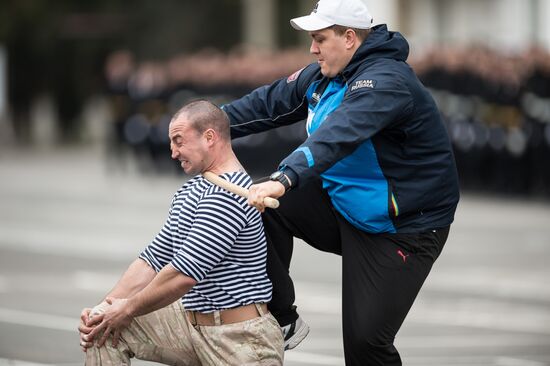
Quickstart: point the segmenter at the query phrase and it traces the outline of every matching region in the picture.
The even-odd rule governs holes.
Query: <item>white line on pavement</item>
[[[43,328],[65,331],[77,332],[78,322],[78,318],[76,318],[46,314],[4,308],[0,308],[0,322],[12,324],[29,326]]]
[[[525,332],[543,335],[550,335],[550,329],[547,325],[550,321],[550,316],[545,307],[535,304],[521,304],[511,303],[497,299],[479,299],[465,296],[458,301],[448,300],[436,302],[423,299],[418,299],[408,316],[407,322],[419,324],[429,324],[475,328],[514,332]],[[339,316],[341,312],[341,301],[338,289],[327,285],[323,288],[312,282],[295,281],[296,291],[296,304],[303,310],[315,313]],[[512,318],[510,314],[516,315]]]
[[[426,336],[412,335],[409,333],[399,334],[396,338],[395,344],[397,348],[405,353],[426,349],[434,350],[438,349],[443,350],[454,350],[466,349],[470,352],[473,350],[486,350],[490,348],[499,349],[503,350],[508,348],[517,347],[548,347],[550,344],[550,337],[546,336],[534,335],[518,337],[515,333],[506,334],[498,333],[493,333],[489,336],[485,333],[473,331],[465,334],[458,334],[448,335],[435,334],[432,336]],[[322,350],[325,352],[335,352],[342,349],[341,334],[337,337],[326,334],[322,335],[315,334],[315,337],[307,338],[303,345],[300,345],[300,350],[309,351]]]
[[[465,334],[422,336],[398,336],[395,343],[398,349],[402,350],[423,349],[458,349],[462,348],[470,351],[474,349],[486,349],[490,348],[501,349],[505,349],[509,347],[533,347],[537,346],[544,347],[548,346],[550,342],[550,338],[538,335],[519,337],[515,334],[492,334],[488,337],[487,334],[475,334],[469,333]]]
[[[550,329],[546,326],[550,320],[550,315],[541,312],[530,314],[526,311],[522,311],[520,316],[516,318],[509,316],[510,312],[501,309],[500,311],[482,309],[478,310],[474,308],[461,309],[427,308],[422,308],[418,306],[411,311],[408,317],[408,322],[413,322],[417,324],[428,324],[478,328],[502,331],[539,334],[542,335],[550,335]]]
[[[301,352],[293,350],[285,353],[285,361],[289,361],[299,363],[321,365],[329,365],[338,366],[344,364],[344,358],[332,356],[317,354],[319,353],[313,353]]]
[[[544,301],[550,301],[550,287],[546,285],[548,282],[544,275],[535,271],[531,271],[527,268],[518,273],[510,271],[490,269],[475,269],[471,268],[467,272],[456,270],[442,270],[427,279],[424,290],[447,292],[452,288],[452,292],[457,293],[471,295],[487,295],[498,298],[513,299],[520,299]]]
[[[105,273],[89,271],[75,271],[72,277],[72,281],[75,286],[76,287],[83,290],[104,293],[108,291],[117,283],[121,276],[121,273]]]
[[[549,365],[545,362],[541,362],[522,359],[507,357],[499,357],[496,361],[496,365],[501,366],[542,366]]]
[[[419,365],[426,366],[430,365],[443,366],[518,366],[545,366],[549,365],[546,360],[544,361],[536,361],[525,358],[516,358],[496,356],[436,356],[432,357],[414,356],[409,357],[405,357],[405,360],[408,365]]]
[[[29,362],[20,360],[15,360],[3,358],[0,358],[0,366],[47,366],[45,365],[51,366],[51,365],[40,363]]]

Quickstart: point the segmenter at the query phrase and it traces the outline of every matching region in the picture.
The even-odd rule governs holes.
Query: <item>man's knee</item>
[[[85,366],[113,366],[117,365],[121,366],[130,365],[130,358],[134,356],[131,351],[124,345],[119,344],[117,347],[112,347],[109,342],[112,342],[111,337],[104,346],[98,348],[95,346],[88,349],[86,353],[86,357]]]
[[[398,352],[393,343],[397,329],[392,325],[385,322],[375,321],[370,317],[367,319],[358,319],[352,324],[344,327],[344,345],[346,357],[346,366],[348,363],[348,355],[350,359],[349,365],[401,365],[401,360]]]
[[[399,354],[393,343],[394,342],[386,343],[380,341],[382,340],[372,339],[368,339],[357,337],[347,337],[344,341],[346,365],[378,365],[401,366],[402,364]]]

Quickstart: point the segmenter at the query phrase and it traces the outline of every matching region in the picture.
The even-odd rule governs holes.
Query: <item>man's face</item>
[[[182,167],[187,174],[194,175],[200,173],[205,170],[208,165],[207,159],[209,155],[208,147],[206,143],[207,139],[191,126],[191,122],[187,120],[185,115],[177,117],[177,120],[171,122],[169,128],[169,133],[171,153],[171,157],[180,161]]]
[[[310,52],[317,57],[321,69],[321,73],[325,76],[331,78],[335,76],[343,70],[350,60],[349,52],[346,48],[346,39],[345,35],[337,35],[333,29],[323,29],[321,30],[309,32],[312,39],[310,50]]]

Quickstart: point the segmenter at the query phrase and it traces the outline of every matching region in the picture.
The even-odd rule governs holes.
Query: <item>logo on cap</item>
[[[318,7],[319,6],[319,2],[318,1],[312,11],[312,13],[317,13]]]

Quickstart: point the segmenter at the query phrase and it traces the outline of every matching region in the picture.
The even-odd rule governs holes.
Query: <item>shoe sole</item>
[[[288,343],[285,344],[285,348],[284,349],[285,351],[294,349],[297,346],[304,340],[309,333],[310,330],[308,325],[304,323],[304,326],[303,326],[297,330],[295,334],[290,338]]]

